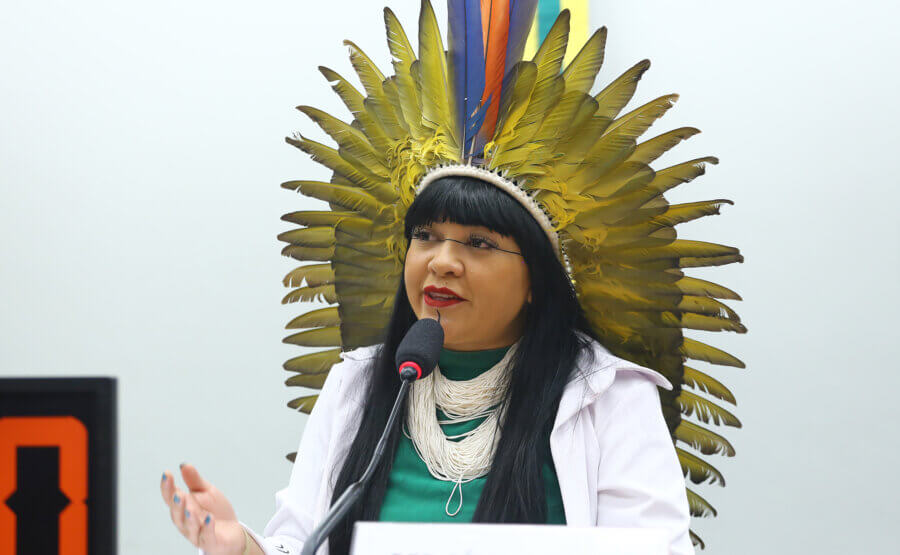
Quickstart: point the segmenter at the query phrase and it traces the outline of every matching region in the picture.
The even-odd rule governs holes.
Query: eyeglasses
[[[501,253],[507,253],[523,257],[522,253],[501,248],[492,240],[477,233],[471,233],[466,241],[448,238],[440,239],[429,229],[425,227],[418,227],[413,229],[411,236],[410,250],[414,249],[420,252],[428,252],[434,250],[445,241],[450,241],[466,247],[464,251],[470,258],[485,259]]]

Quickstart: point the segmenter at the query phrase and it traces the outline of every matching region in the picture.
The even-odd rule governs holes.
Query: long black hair
[[[519,202],[495,186],[474,178],[455,176],[436,180],[421,192],[409,208],[405,221],[407,247],[413,228],[438,222],[483,226],[516,241],[527,265],[533,301],[527,306],[523,335],[512,362],[511,382],[503,400],[507,411],[493,462],[473,517],[473,522],[542,523],[548,518],[542,472],[542,443],[548,439],[564,387],[575,367],[575,362],[582,349],[590,356],[589,341],[577,335],[576,330],[596,339],[578,301],[573,287],[543,230]],[[366,403],[359,428],[336,479],[332,503],[364,472],[386,423],[401,384],[394,363],[395,349],[416,319],[408,299],[402,277],[396,293],[392,315],[385,331],[384,340],[370,366]],[[400,434],[396,426],[389,438],[385,454],[363,498],[329,536],[329,553],[343,555],[349,552],[353,524],[357,521],[378,520]],[[399,417],[405,418],[405,406]]]

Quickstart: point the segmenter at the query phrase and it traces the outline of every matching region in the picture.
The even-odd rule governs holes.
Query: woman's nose
[[[456,243],[454,241],[444,240],[437,247],[428,265],[429,270],[439,275],[447,274],[460,275],[465,267],[459,255],[457,247],[464,248],[463,246]]]

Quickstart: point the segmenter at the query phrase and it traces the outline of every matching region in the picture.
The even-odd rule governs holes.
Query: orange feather
[[[501,97],[509,28],[509,0],[482,0],[481,4],[482,12],[482,24],[485,48],[485,87],[481,102],[486,102],[490,97],[491,103],[487,110],[481,131],[486,140],[490,139],[493,135],[496,124]]]

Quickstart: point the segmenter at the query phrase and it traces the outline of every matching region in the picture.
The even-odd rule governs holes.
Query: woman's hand
[[[195,546],[201,548],[209,555],[239,555],[243,552],[245,539],[243,530],[230,503],[224,495],[210,483],[201,477],[195,467],[186,463],[181,465],[181,473],[189,491],[185,492],[175,486],[174,476],[164,471],[160,487],[163,499],[168,506],[172,520],[178,530]]]

